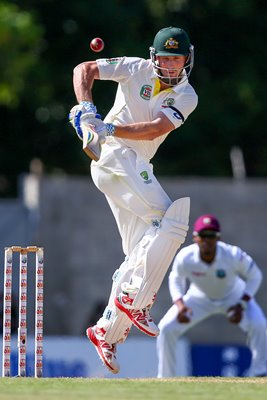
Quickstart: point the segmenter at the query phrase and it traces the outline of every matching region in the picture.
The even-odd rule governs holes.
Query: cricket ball
[[[97,52],[101,52],[104,48],[104,41],[100,38],[99,37],[92,39],[92,41],[90,43],[90,47],[92,51]]]

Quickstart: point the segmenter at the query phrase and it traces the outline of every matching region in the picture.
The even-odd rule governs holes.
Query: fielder
[[[116,345],[125,340],[133,324],[144,333],[155,338],[160,333],[149,312],[168,268],[177,250],[185,240],[188,228],[190,202],[188,197],[172,202],[155,177],[150,161],[170,132],[182,125],[197,105],[197,95],[187,80],[193,67],[193,48],[186,32],[181,28],[169,27],[159,31],[150,50],[150,59],[123,57],[84,62],[75,68],[73,81],[75,94],[79,104],[73,107],[70,113],[70,120],[81,140],[86,138],[87,152],[93,160],[91,164],[91,176],[97,188],[104,193],[114,215],[121,236],[125,260],[115,272],[113,278],[113,284],[108,304],[102,316],[96,325],[87,329],[86,334],[95,347],[102,361],[112,373],[118,373],[120,368],[116,356]],[[95,79],[116,81],[118,86],[114,105],[103,122],[98,114],[92,98],[92,89]]]
[[[220,226],[218,220],[212,215],[208,214],[199,217],[195,222],[193,236],[194,244],[183,248],[174,259],[172,270],[169,277],[169,287],[172,299],[174,303],[159,323],[160,333],[157,339],[158,365],[158,377],[174,377],[176,373],[176,366],[175,351],[177,339],[186,332],[200,322],[214,314],[224,314],[232,324],[236,324],[247,334],[249,347],[252,355],[250,371],[250,376],[265,376],[267,372],[267,330],[266,319],[262,310],[254,298],[262,280],[262,273],[252,258],[239,248],[220,241]],[[186,292],[186,281],[190,283]]]

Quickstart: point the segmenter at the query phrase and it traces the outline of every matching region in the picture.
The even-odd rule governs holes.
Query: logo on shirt
[[[148,100],[151,98],[152,90],[152,86],[150,85],[143,85],[140,91],[140,95],[143,99]]]
[[[106,59],[106,62],[109,64],[115,64],[119,63],[119,62],[121,59],[121,57],[117,58],[112,58]]]
[[[148,172],[144,170],[144,171],[141,172],[140,175],[143,179],[144,181],[144,183],[148,184],[152,182],[151,178],[150,180],[149,177]]]
[[[168,98],[164,100],[163,103],[165,106],[170,106],[174,104],[175,102],[174,98]]]
[[[225,278],[226,276],[226,271],[221,269],[220,269],[216,271],[216,276],[219,278]]]
[[[164,47],[167,49],[177,49],[179,45],[178,41],[177,40],[173,38],[168,38],[164,45]]]
[[[193,271],[192,270],[192,275],[197,276],[206,276],[206,273],[205,272]]]

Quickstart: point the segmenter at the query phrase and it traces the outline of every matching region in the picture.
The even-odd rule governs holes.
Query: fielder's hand
[[[192,309],[186,306],[184,306],[179,310],[177,318],[178,322],[183,323],[189,323],[191,321]]]
[[[239,303],[235,305],[230,307],[227,311],[228,320],[232,323],[235,324],[239,324],[242,319],[244,310],[241,304]]]

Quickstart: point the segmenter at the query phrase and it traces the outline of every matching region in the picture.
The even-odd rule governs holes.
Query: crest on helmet
[[[172,38],[168,38],[170,39],[167,39],[164,45],[165,48],[168,49],[178,49],[179,45],[179,43],[176,39]]]

